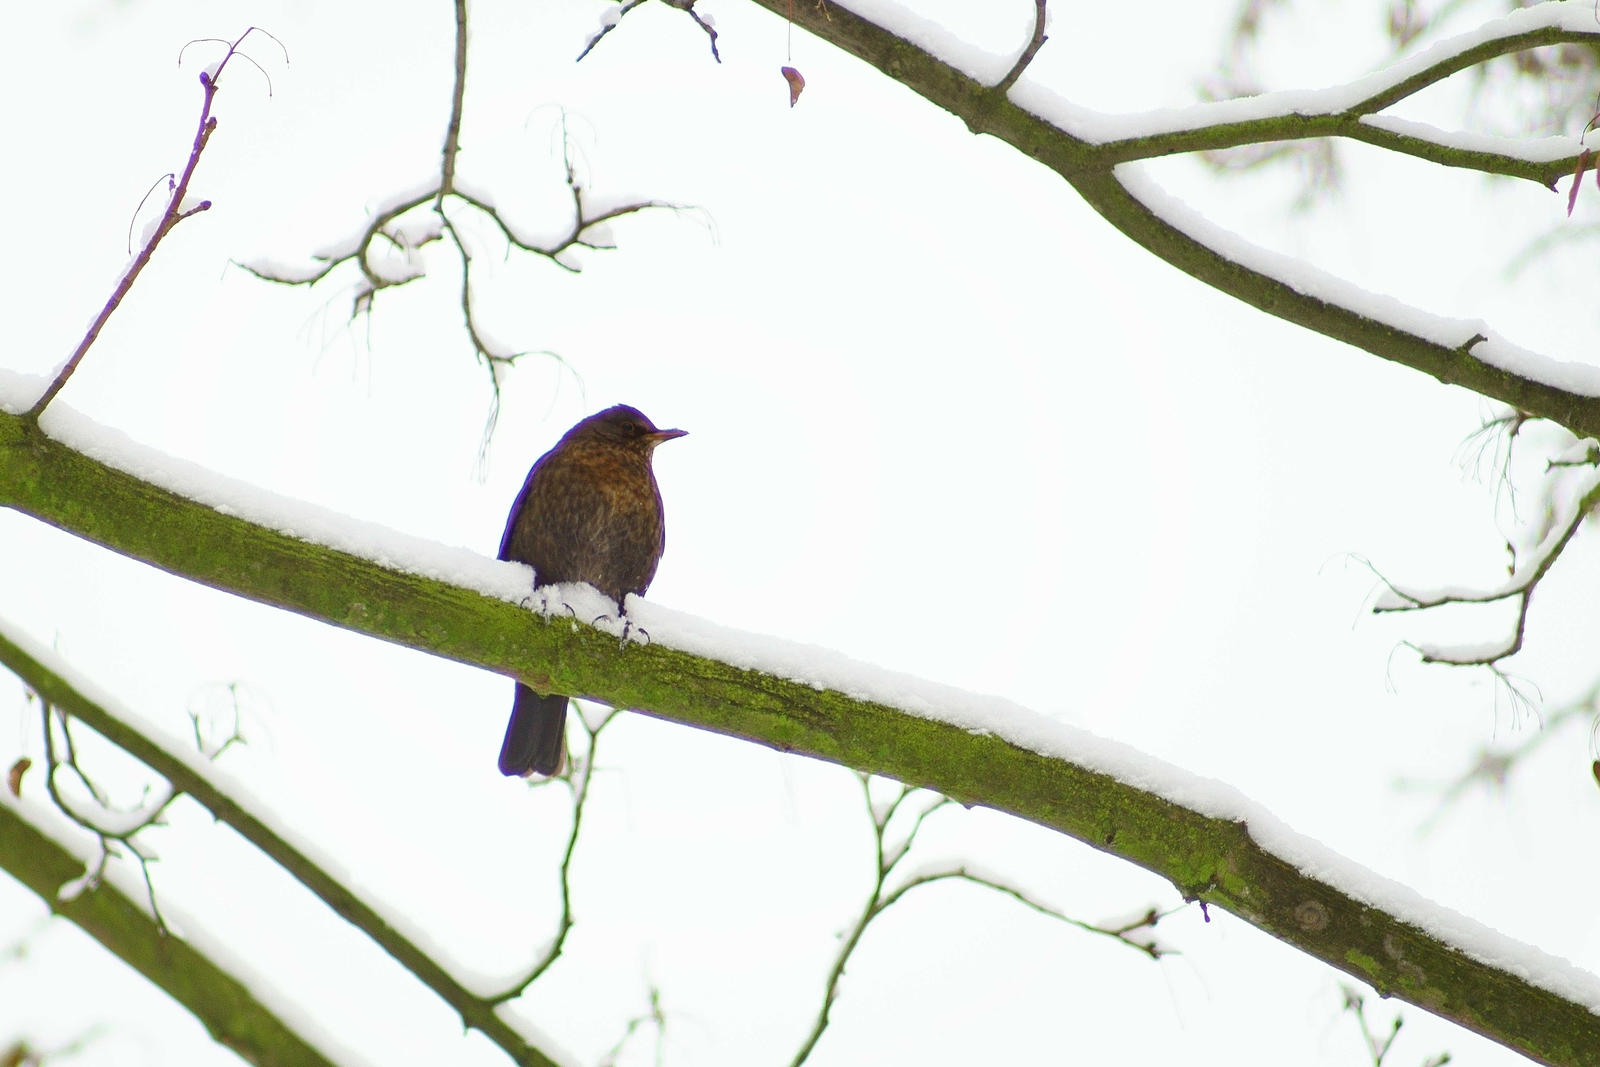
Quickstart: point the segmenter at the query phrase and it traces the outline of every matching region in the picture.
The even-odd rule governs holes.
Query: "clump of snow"
[[[946,27],[920,15],[895,0],[851,0],[846,6],[856,14],[879,25],[977,81],[987,84],[996,84],[1006,75],[1014,61],[1014,57],[990,52],[974,46]],[[1028,22],[1027,37],[1032,35],[1031,16]]]

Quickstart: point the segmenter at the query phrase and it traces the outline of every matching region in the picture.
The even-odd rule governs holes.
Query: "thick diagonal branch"
[[[1173,882],[1183,896],[1219,906],[1342,971],[1548,1063],[1600,1065],[1600,1046],[1589,1039],[1600,1021],[1584,1004],[1532,983],[1512,965],[1476,958],[1444,935],[1371,902],[1370,888],[1383,880],[1367,871],[1358,876],[1364,892],[1306,872],[1313,866],[1264,843],[1284,831],[1239,797],[1235,814],[1212,814],[1120,779],[1092,757],[1042,753],[1031,735],[1041,724],[1022,723],[1015,738],[967,726],[669,647],[665,640],[619,647],[615,636],[562,618],[547,618],[470,589],[392,569],[354,555],[295,538],[118,471],[47,436],[40,428],[17,416],[0,414],[0,504],[190,580],[372,636],[518,678],[528,683],[832,761],[1028,819],[1138,864]],[[1216,792],[1210,782],[1191,785],[1200,796]],[[1181,781],[1180,771],[1163,767],[1158,776]]]

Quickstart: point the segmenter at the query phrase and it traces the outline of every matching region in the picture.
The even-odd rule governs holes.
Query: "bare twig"
[[[1375,1032],[1369,1025],[1365,1012],[1365,998],[1355,987],[1341,982],[1342,1008],[1354,1017],[1361,1032],[1366,1051],[1373,1067],[1383,1067],[1384,1061],[1403,1027],[1405,1017],[1397,1011],[1390,1027],[1386,1033]],[[1428,1058],[1423,1063],[1423,1067],[1442,1067],[1450,1061],[1451,1055],[1447,1051]]]
[[[1504,640],[1470,648],[1441,648],[1406,642],[1427,663],[1489,668],[1515,701],[1527,699],[1500,664],[1518,652],[1523,646],[1533,592],[1564,552],[1590,514],[1600,505],[1600,446],[1568,437],[1566,447],[1544,463],[1544,506],[1539,520],[1525,531],[1521,542],[1532,547],[1519,549],[1517,540],[1507,539],[1506,548],[1509,560],[1507,581],[1493,588],[1480,590],[1455,588],[1427,592],[1402,588],[1368,565],[1387,590],[1372,604],[1374,613],[1421,611],[1448,605],[1485,604],[1510,601],[1517,607],[1511,632]],[[1497,494],[1512,484],[1510,466],[1521,431],[1539,417],[1512,409],[1486,421],[1467,441],[1477,443],[1474,463],[1479,469],[1493,441]],[[1573,468],[1589,468],[1575,486],[1566,475]],[[1577,500],[1561,505],[1555,498],[1561,493],[1576,494]],[[1515,518],[1515,491],[1510,491]]]
[[[567,769],[562,775],[533,782],[535,788],[559,782],[567,788],[571,797],[572,816],[567,840],[559,868],[558,880],[561,904],[555,935],[541,956],[522,977],[502,992],[485,998],[487,1004],[498,1005],[518,997],[553,965],[562,953],[565,941],[573,925],[571,891],[571,866],[581,828],[583,815],[594,773],[598,736],[621,712],[610,708],[592,728],[582,714],[569,715],[569,721],[575,721],[587,736],[586,750],[580,760],[565,759]]]
[[[847,964],[870,923],[917,887],[945,881],[960,881],[988,888],[1011,898],[1037,912],[1089,932],[1112,938],[1157,960],[1170,952],[1145,933],[1171,912],[1159,913],[1152,907],[1133,920],[1113,925],[1094,924],[1075,919],[1040,901],[1018,888],[960,865],[913,874],[891,889],[889,884],[898,865],[911,850],[927,817],[956,803],[948,797],[940,796],[918,810],[901,840],[890,842],[886,831],[909,797],[927,792],[904,785],[894,799],[881,808],[872,801],[871,776],[857,772],[873,827],[876,856],[876,875],[868,901],[840,947],[825,983],[822,1002],[813,1026],[791,1062],[791,1067],[800,1067],[810,1055],[829,1024],[831,1009]]]
[[[719,63],[721,62],[717,44],[718,34],[713,25],[694,11],[694,6],[697,0],[664,0],[667,5],[682,11],[689,15],[698,26],[706,33],[714,60]]]
[[[660,989],[653,984],[648,989],[649,1007],[647,1012],[633,1017],[627,1023],[621,1037],[599,1060],[600,1067],[614,1067],[623,1049],[638,1031],[647,1026],[655,1031],[655,1067],[663,1067],[667,1019],[662,1005]]]
[[[1511,509],[1513,520],[1517,517],[1516,499],[1517,495],[1516,485],[1511,476],[1511,467],[1523,427],[1542,420],[1537,416],[1513,409],[1507,409],[1494,417],[1486,418],[1463,442],[1458,452],[1459,461],[1465,471],[1470,465],[1472,474],[1481,481],[1485,478],[1484,465],[1486,458],[1492,458],[1492,473],[1497,505],[1503,492]]]
[[[618,26],[621,19],[644,2],[644,0],[622,0],[613,15],[610,11],[603,19],[600,28],[587,42],[576,58],[575,63],[581,61],[591,52],[598,42]]]
[[[1036,10],[1033,34],[1014,65],[994,88],[994,92],[1003,95],[1014,85],[1031,63],[1048,38],[1045,32],[1047,21],[1047,0],[1034,0]]]
[[[467,19],[466,0],[454,0],[455,30],[454,74],[450,115],[442,155],[441,176],[434,207],[442,216],[445,197],[453,191],[455,170],[458,153],[463,107],[467,60]]]
[[[603,19],[600,27],[589,39],[574,61],[582,61],[604,37],[617,28],[622,18],[641,5],[645,0],[621,0],[614,16],[610,13]],[[718,34],[714,26],[694,10],[695,0],[662,0],[669,6],[686,13],[707,35],[714,60],[721,63],[717,42]]]
[[[598,236],[597,228],[612,220],[654,208],[684,211],[684,206],[656,200],[632,201],[596,211],[588,204],[572,156],[572,142],[562,115],[562,164],[572,203],[572,223],[555,239],[536,239],[512,224],[486,194],[463,188],[457,176],[466,71],[467,14],[464,0],[456,0],[457,33],[451,110],[437,179],[400,193],[376,209],[359,232],[315,258],[319,265],[303,272],[267,264],[237,264],[260,279],[280,284],[314,286],[347,262],[354,265],[360,275],[352,296],[350,319],[372,313],[378,293],[424,278],[426,271],[420,254],[428,245],[440,240],[453,244],[461,269],[459,301],[471,350],[490,376],[491,399],[480,450],[480,460],[496,427],[500,405],[501,373],[523,356],[537,354],[560,358],[554,351],[535,349],[513,350],[494,341],[477,308],[465,219],[451,215],[448,205],[458,201],[490,221],[512,248],[545,258],[570,274],[582,269],[562,255],[572,249],[608,250],[616,246]],[[382,255],[385,251],[398,253],[402,262],[398,267]],[[413,214],[426,206],[432,210],[425,217]]]
[[[95,835],[99,846],[97,859],[84,873],[84,883],[90,886],[99,885],[110,859],[121,855],[118,845],[125,847],[138,862],[145,886],[148,906],[158,932],[165,937],[170,931],[160,908],[152,878],[151,865],[158,858],[138,837],[145,829],[163,824],[166,811],[181,794],[164,781],[159,788],[164,795],[153,801],[149,786],[139,808],[117,811],[80,765],[71,734],[69,716],[41,698],[42,728],[46,762],[45,779],[47,792],[55,806],[72,822]],[[57,773],[70,771],[101,811],[93,815],[81,812],[65,798],[57,782]],[[57,759],[54,723],[58,723],[64,743],[64,757]]]
[[[1516,744],[1505,748],[1484,744],[1472,753],[1465,768],[1453,778],[1443,782],[1436,782],[1402,779],[1395,783],[1397,789],[1438,794],[1437,807],[1420,826],[1422,833],[1431,830],[1468,791],[1478,787],[1498,792],[1503,791],[1509,778],[1516,768],[1549,742],[1569,723],[1585,719],[1593,721],[1600,708],[1600,682],[1596,682],[1584,693],[1567,703],[1544,714],[1539,728],[1530,732]]]
[[[210,207],[210,200],[187,203],[188,189],[203,152],[217,125],[217,119],[211,113],[220,78],[229,61],[239,53],[240,44],[253,32],[267,33],[251,26],[232,42],[225,42],[227,49],[222,59],[211,69],[203,70],[199,75],[203,90],[203,103],[187,163],[175,181],[169,179],[169,201],[161,217],[148,234],[140,251],[122,275],[112,293],[74,350],[45,391],[24,415],[30,421],[36,422],[44,410],[65,385],[150,260],[161,241],[179,222]],[[249,56],[243,56],[252,64],[261,69]]]

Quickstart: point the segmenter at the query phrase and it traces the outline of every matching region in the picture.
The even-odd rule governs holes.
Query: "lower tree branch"
[[[147,912],[109,881],[102,881],[65,900],[58,895],[62,886],[84,875],[84,861],[34,825],[8,800],[0,800],[0,867],[39,896],[54,913],[76,924],[192,1012],[216,1040],[248,1062],[266,1067],[334,1067],[332,1063],[250,993],[247,986],[198,949],[180,939],[164,934]]]
[[[213,782],[190,759],[164,748],[108,709],[84,696],[82,687],[48,667],[0,623],[0,663],[13,672],[48,705],[70,714],[165,778],[176,791],[189,795],[214,817],[228,825],[310,890],[331,910],[362,931],[457,1012],[465,1027],[479,1030],[516,1063],[536,1067],[553,1067],[553,1061],[530,1044],[494,1011],[498,999],[483,998],[466,989],[435,960],[384,919],[369,904],[269,826],[265,820]],[[84,927],[119,955],[123,954],[120,945],[105,941],[97,930]],[[191,1007],[209,1027],[222,1022],[207,1017],[204,1007]],[[0,842],[0,863],[8,862],[5,846]],[[82,876],[82,863],[67,878]],[[46,899],[67,879],[58,879]]]

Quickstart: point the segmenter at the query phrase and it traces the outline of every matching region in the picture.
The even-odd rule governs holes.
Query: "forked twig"
[[[218,41],[228,46],[223,58],[211,68],[202,71],[203,103],[187,164],[174,182],[169,174],[169,201],[161,217],[148,234],[140,251],[124,272],[109,298],[47,388],[22,417],[35,424],[45,409],[66,384],[112,315],[120,305],[166,235],[182,220],[210,208],[210,200],[188,203],[188,189],[203,152],[217,124],[212,107],[222,73],[234,55],[241,55],[260,71],[260,64],[239,51],[240,45],[253,31],[272,36],[252,25],[232,42]]]

